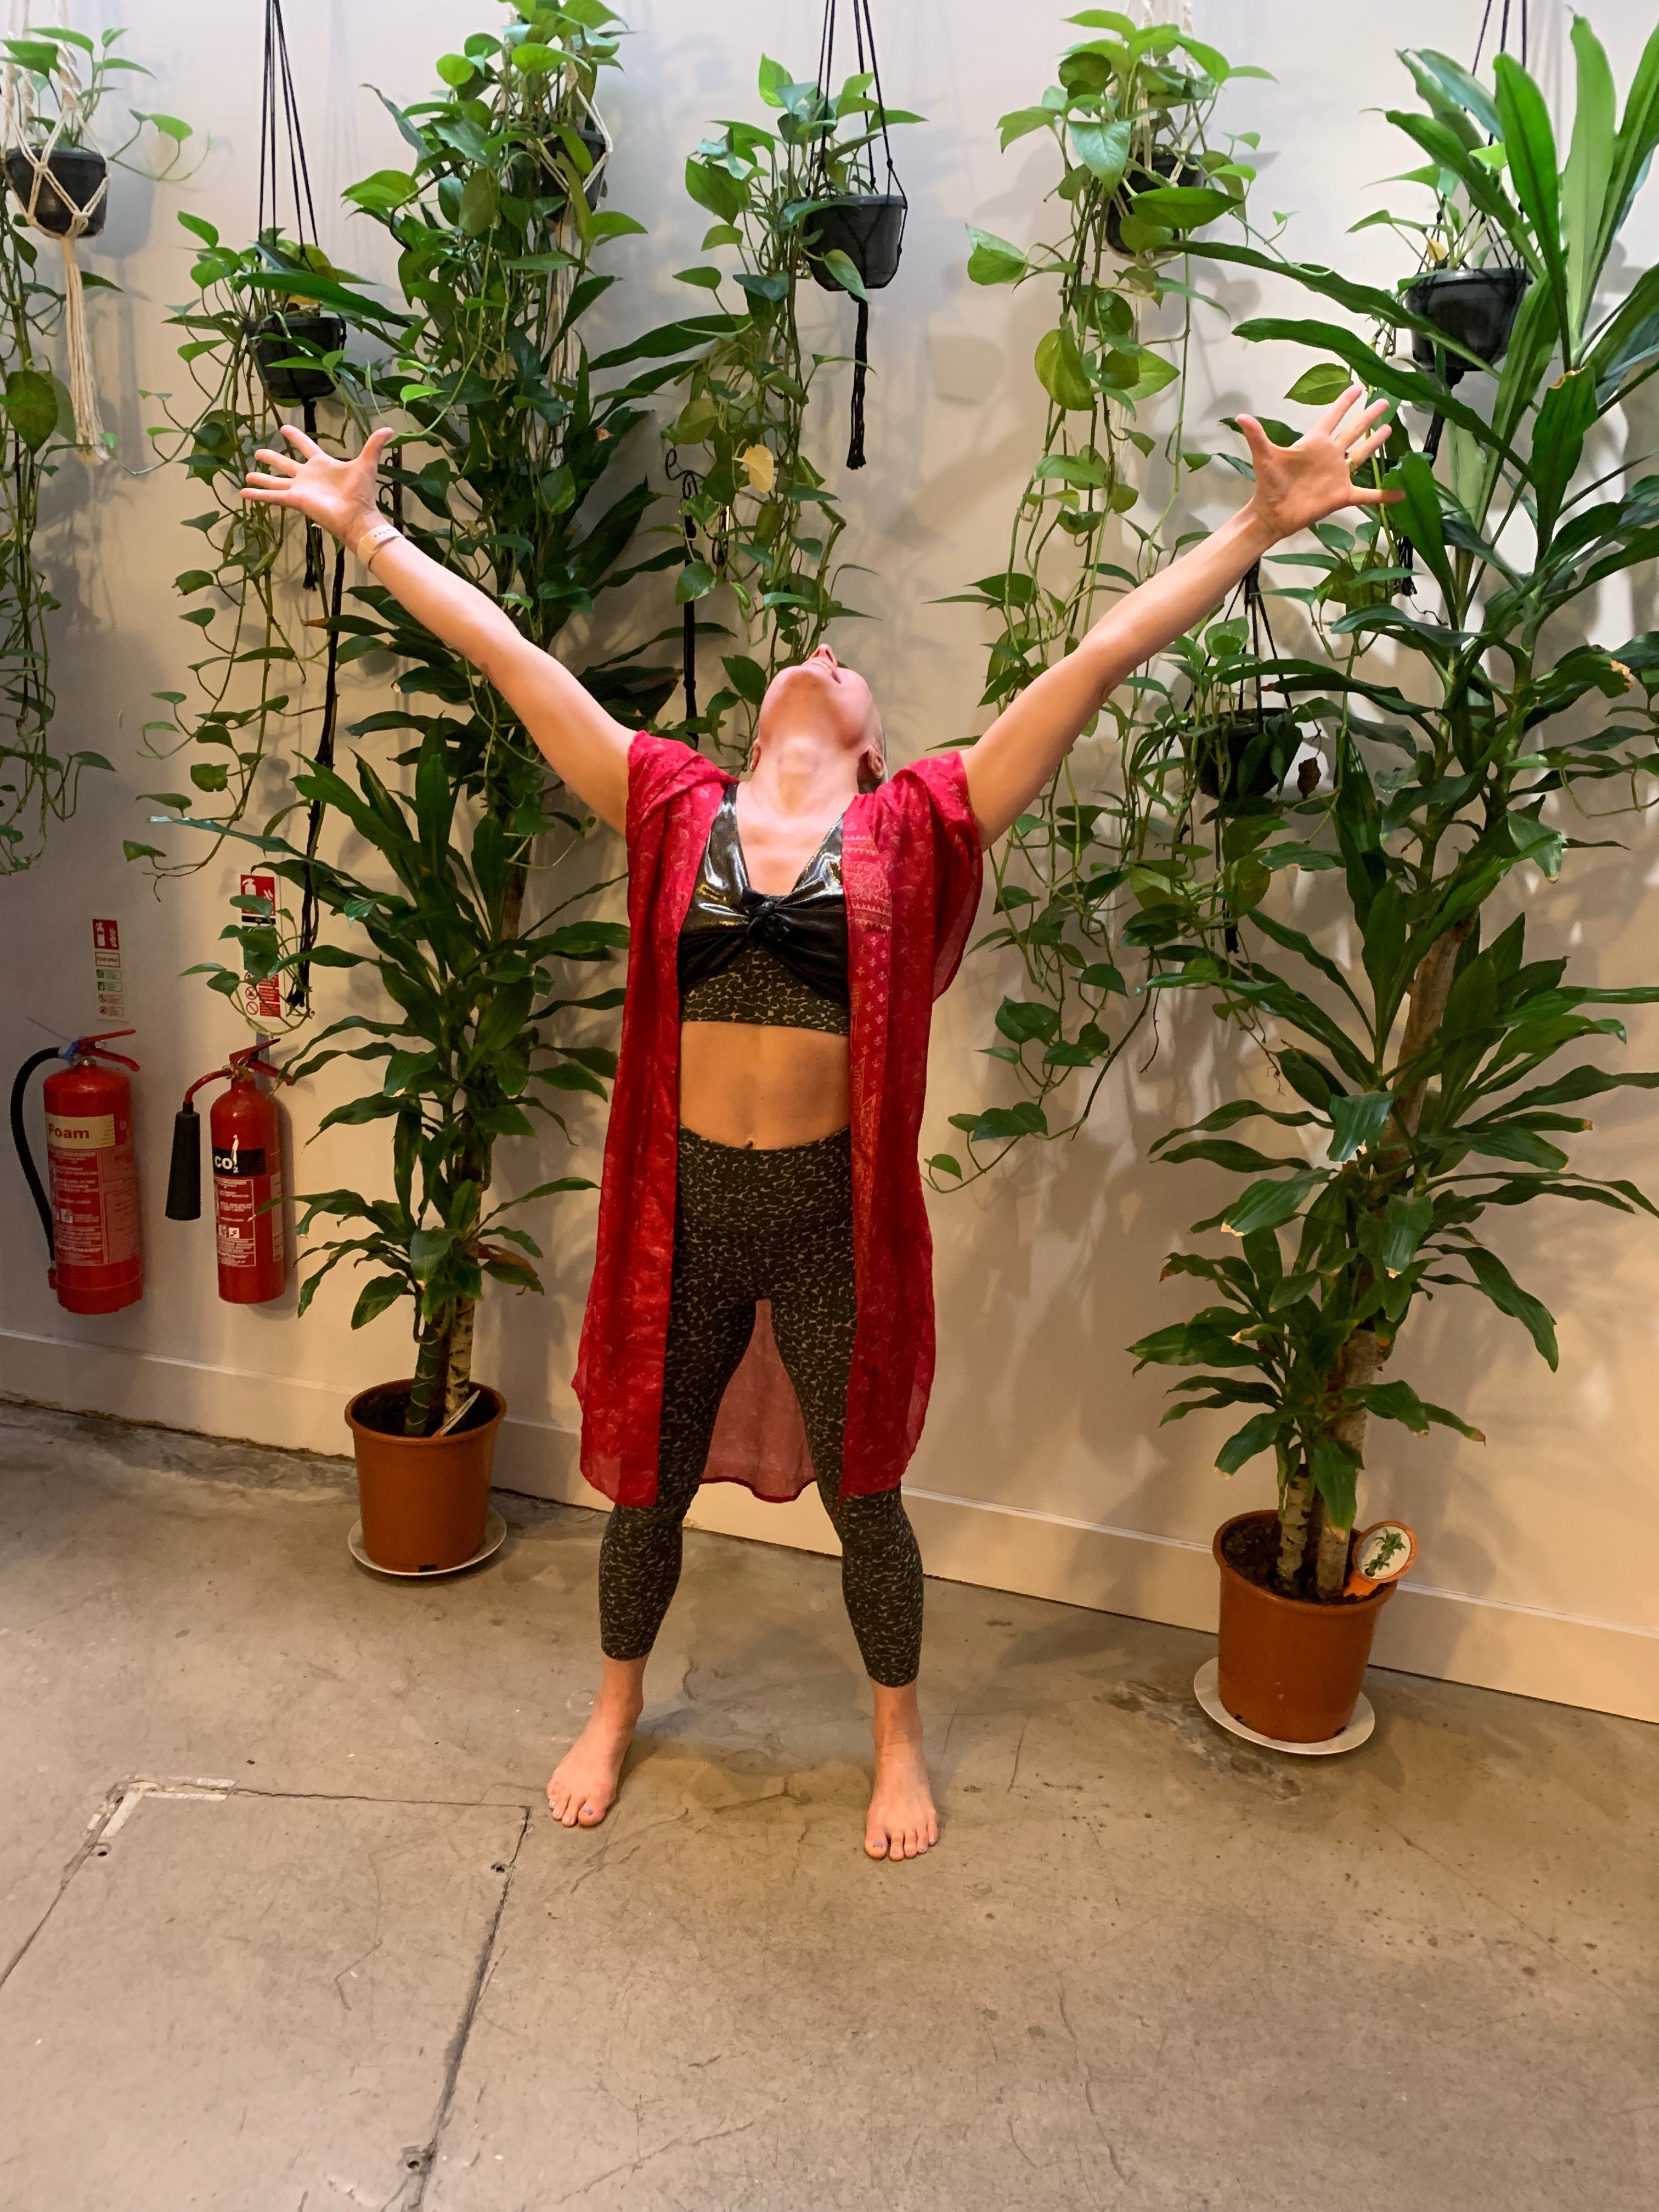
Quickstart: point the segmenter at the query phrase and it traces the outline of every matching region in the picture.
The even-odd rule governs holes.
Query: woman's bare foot
[[[620,1773],[642,1708],[642,1683],[646,1661],[622,1662],[605,1659],[600,1689],[587,1723],[550,1778],[546,1793],[552,1814],[564,1826],[593,1826],[603,1820],[617,1796]]]
[[[872,1683],[874,1710],[872,1729],[875,1751],[874,1785],[866,1822],[865,1849],[872,1858],[907,1859],[924,1853],[939,1840],[939,1822],[923,1753],[923,1735],[915,1681],[897,1690]]]

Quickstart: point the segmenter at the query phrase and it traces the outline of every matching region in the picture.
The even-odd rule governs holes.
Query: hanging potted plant
[[[804,348],[797,312],[799,287],[809,269],[804,238],[816,149],[837,131],[836,107],[866,121],[874,112],[866,85],[852,77],[832,105],[814,81],[794,82],[777,61],[763,58],[758,72],[761,100],[779,115],[776,130],[738,120],[700,142],[685,165],[688,194],[714,218],[703,249],[732,249],[734,271],[707,261],[678,273],[678,280],[714,296],[711,308],[599,357],[596,368],[692,356],[669,373],[685,390],[678,414],[665,431],[681,501],[677,545],[664,557],[680,565],[676,599],[684,611],[724,590],[735,599],[745,649],[724,658],[726,682],[696,708],[694,619],[685,623],[684,671],[688,712],[675,731],[692,743],[706,738],[735,763],[745,757],[766,685],[779,667],[807,657],[832,619],[848,611],[839,599],[836,550],[846,523],[824,474],[805,451],[805,427],[813,383],[827,359]],[[858,274],[836,255],[830,263],[854,289]],[[726,283],[737,290],[738,312],[724,307]],[[725,730],[734,708],[742,719],[735,735]]]
[[[1287,697],[1271,682],[1264,685],[1263,663],[1277,652],[1262,599],[1258,567],[1249,571],[1239,589],[1243,614],[1212,624],[1206,635],[1205,682],[1195,685],[1186,711],[1189,720],[1186,742],[1200,793],[1235,810],[1271,799],[1279,792],[1304,743],[1303,732]]]
[[[104,755],[88,748],[54,751],[51,615],[58,605],[39,564],[40,489],[76,447],[90,459],[101,452],[79,279],[70,235],[76,210],[84,214],[83,235],[102,226],[107,165],[79,137],[121,58],[110,52],[121,33],[106,33],[101,45],[57,27],[0,41],[5,116],[0,131],[15,205],[0,222],[0,691],[7,726],[0,750],[0,876],[27,869],[43,848],[50,823],[73,814],[82,772],[112,768]],[[170,157],[143,173],[154,183],[172,179],[191,126],[169,116],[141,116],[133,120],[168,143]],[[33,202],[34,231],[55,238],[64,250],[64,289],[49,283],[28,210]],[[81,84],[80,65],[91,59],[90,82]]]
[[[97,41],[84,33],[56,25],[29,28],[3,41],[9,77],[3,134],[6,173],[15,195],[36,228],[56,239],[98,235],[106,225],[110,160],[94,143],[92,123],[116,72],[149,74],[143,66],[114,51],[125,32],[108,28]],[[146,118],[134,117],[139,126],[119,151],[134,143]]]
[[[1248,957],[1173,945],[1158,985],[1200,989],[1249,1030],[1277,1073],[1276,1096],[1239,1097],[1153,1147],[1165,1160],[1203,1161],[1249,1178],[1243,1196],[1194,1227],[1236,1241],[1172,1254],[1165,1271],[1206,1284],[1212,1303],[1132,1347],[1140,1360],[1188,1369],[1167,1420],[1211,1407],[1249,1413],[1217,1457],[1225,1474],[1272,1455],[1278,1506],[1233,1518],[1215,1540],[1224,1586],[1220,1683],[1225,1709],[1259,1733],[1295,1742],[1333,1738],[1350,1713],[1383,1595],[1352,1582],[1358,1493],[1373,1420],[1480,1433],[1388,1370],[1417,1302],[1452,1286],[1472,1290],[1521,1325],[1552,1369],[1559,1358],[1553,1314],[1481,1238],[1488,1215],[1549,1197],[1659,1215],[1635,1183],[1586,1174],[1569,1156],[1584,1101],[1626,1087],[1659,1088],[1659,1073],[1611,1072],[1577,1053],[1622,1030],[1612,1009],[1659,1000],[1659,983],[1595,988],[1571,981],[1565,958],[1528,959],[1526,917],[1488,922],[1500,886],[1524,863],[1553,879],[1579,841],[1566,825],[1603,810],[1594,787],[1614,781],[1645,807],[1658,728],[1659,638],[1596,641],[1601,584],[1650,560],[1659,518],[1652,479],[1575,484],[1586,442],[1651,370],[1653,271],[1603,313],[1596,307],[1601,275],[1659,140],[1659,33],[1615,132],[1607,58],[1583,18],[1574,24],[1580,106],[1565,177],[1540,90],[1510,56],[1499,55],[1491,94],[1438,56],[1408,56],[1432,109],[1390,118],[1480,204],[1534,276],[1484,413],[1427,370],[1382,355],[1340,325],[1276,319],[1240,325],[1241,337],[1317,343],[1373,386],[1432,410],[1445,423],[1443,481],[1425,453],[1407,452],[1389,480],[1442,607],[1409,615],[1364,594],[1325,625],[1332,658],[1277,663],[1285,690],[1341,702],[1334,792],[1316,834],[1260,824],[1255,894],[1243,902]],[[1232,246],[1210,249],[1396,328],[1399,303],[1334,271]],[[1273,892],[1282,872],[1323,866],[1346,899],[1328,951]],[[1515,199],[1482,143],[1477,154],[1432,111],[1454,94],[1474,123],[1496,122]],[[1579,149],[1599,137],[1606,155],[1572,223],[1563,222]],[[1249,1120],[1306,1133],[1272,1157],[1235,1133]],[[1505,535],[1505,518],[1525,509],[1526,542]],[[1364,663],[1374,644],[1389,655],[1381,672]],[[1615,701],[1614,720],[1598,727],[1598,702]]]
[[[1177,550],[1162,513],[1142,503],[1152,455],[1160,453],[1170,502],[1184,492],[1189,470],[1207,465],[1182,415],[1179,370],[1194,339],[1202,292],[1169,255],[1124,263],[1109,247],[1148,67],[1177,34],[1093,9],[1079,21],[1120,33],[1061,54],[1057,83],[1000,119],[1004,149],[1035,139],[1055,163],[1048,199],[1060,228],[1028,247],[970,226],[967,276],[976,285],[1030,285],[1048,304],[1033,367],[1046,402],[1041,446],[1012,509],[1002,568],[955,596],[982,610],[992,631],[981,706],[1000,709],[1073,648],[1114,592],[1144,580]],[[1218,624],[1188,638],[1103,704],[1096,744],[1085,738],[1050,786],[987,857],[996,878],[994,919],[974,950],[1012,969],[985,1050],[1018,1092],[949,1117],[968,1147],[933,1154],[927,1167],[935,1188],[958,1188],[992,1170],[1026,1140],[1056,1138],[1076,1127],[1155,1002],[1128,978],[1163,944],[1185,939],[1231,911],[1225,879],[1249,855],[1223,849],[1229,823],[1214,820],[1215,865],[1195,863],[1204,844],[1193,823],[1200,771],[1214,768],[1215,747],[1194,741],[1194,726],[1230,713],[1248,626]],[[1252,135],[1207,143],[1212,106],[1235,71],[1214,48],[1200,48],[1206,91],[1188,122],[1247,235]]]
[[[865,466],[865,393],[868,364],[869,293],[890,284],[900,266],[908,201],[893,166],[889,125],[921,120],[908,112],[887,110],[882,89],[869,0],[849,0],[858,70],[830,105],[838,0],[826,0],[817,76],[821,112],[812,129],[809,185],[811,199],[802,224],[803,242],[813,275],[821,287],[852,291],[858,301],[848,468]],[[879,137],[885,175],[877,178],[874,149]],[[842,138],[839,126],[850,117],[854,135]]]
[[[1228,151],[1209,148],[1205,131],[1221,87],[1229,79],[1266,76],[1268,72],[1253,66],[1234,67],[1215,49],[1171,22],[1136,24],[1122,11],[1091,9],[1069,20],[1105,33],[1070,48],[1059,64],[1061,92],[1088,139],[1095,172],[1112,181],[1101,228],[1108,247],[1126,258],[1150,261],[1179,250],[1185,234],[1241,206],[1251,172]]]

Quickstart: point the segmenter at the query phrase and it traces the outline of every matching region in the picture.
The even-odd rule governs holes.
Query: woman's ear
[[[859,784],[861,791],[873,791],[880,787],[885,778],[885,763],[881,752],[867,748],[860,759]]]

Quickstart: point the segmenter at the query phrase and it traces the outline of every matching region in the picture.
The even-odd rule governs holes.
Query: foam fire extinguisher
[[[112,1313],[140,1300],[143,1286],[131,1089],[125,1070],[137,1071],[136,1060],[106,1049],[108,1039],[132,1036],[131,1029],[87,1036],[35,1054],[19,1069],[10,1096],[10,1123],[15,1145],[47,1239],[50,1282],[63,1309],[79,1314]],[[68,1064],[47,1075],[44,1085],[50,1203],[29,1150],[22,1115],[26,1085],[36,1068],[58,1058]]]
[[[193,1100],[196,1092],[215,1080],[228,1079],[229,1087],[214,1101],[210,1115],[219,1296],[228,1303],[258,1304],[280,1297],[287,1281],[287,1255],[282,1203],[283,1198],[282,1117],[276,1099],[258,1088],[257,1077],[284,1080],[281,1072],[262,1058],[263,1044],[233,1053],[228,1064],[190,1085],[175,1121],[166,1211],[169,1219],[199,1219],[202,1212],[200,1124]]]

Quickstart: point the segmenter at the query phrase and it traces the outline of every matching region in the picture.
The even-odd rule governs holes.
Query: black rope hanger
[[[291,209],[291,234],[303,259],[320,252],[317,220],[281,1],[264,0],[257,240],[262,250],[271,252],[283,233],[284,191]],[[338,714],[339,623],[343,609],[345,549],[337,545],[331,577],[326,580],[322,532],[307,519],[304,523],[305,564],[301,589],[319,592],[321,625],[327,630],[324,701],[314,761],[319,767],[332,768]],[[309,957],[318,936],[319,911],[312,871],[307,866],[299,926],[299,955],[287,995],[288,1009],[296,1013],[309,1010]],[[307,862],[315,860],[325,814],[322,804],[314,800],[308,807],[305,849]],[[308,381],[300,398],[307,435],[317,436],[316,392]]]

